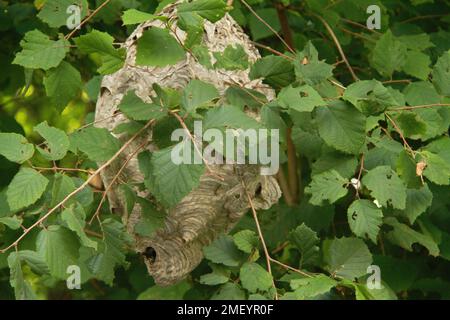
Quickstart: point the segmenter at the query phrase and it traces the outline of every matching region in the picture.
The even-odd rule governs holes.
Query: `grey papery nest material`
[[[142,253],[149,273],[158,285],[171,285],[185,278],[201,261],[203,257],[202,248],[210,243],[220,234],[229,232],[250,207],[247,196],[248,192],[256,209],[267,209],[277,202],[282,193],[274,177],[260,175],[259,165],[209,165],[214,174],[208,173],[207,169],[200,180],[199,186],[182,199],[180,203],[168,211],[165,221],[165,226],[151,238],[143,237],[135,233],[134,227],[141,217],[141,206],[137,203],[129,216],[125,212],[125,199],[117,189],[117,185],[113,186],[108,194],[111,209],[121,214],[130,234],[134,235],[136,252]],[[186,58],[174,65],[162,67],[135,66],[136,48],[136,41],[146,29],[153,27],[166,27],[163,21],[155,20],[140,24],[123,45],[127,52],[126,60],[122,69],[103,78],[95,116],[96,126],[107,128],[111,133],[119,124],[129,121],[117,108],[126,91],[132,90],[144,101],[151,102],[151,96],[155,95],[151,85],[156,83],[160,86],[181,89],[185,87],[191,79],[197,79],[213,84],[222,95],[231,84],[258,91],[266,96],[269,101],[274,97],[274,91],[259,80],[249,80],[248,70],[210,70],[201,65],[190,53],[186,53]],[[228,14],[216,23],[205,22],[203,43],[208,49],[214,62],[212,52],[223,52],[228,45],[242,45],[248,55],[251,64],[261,57],[247,36],[232,18]],[[115,162],[102,173],[102,179],[106,188],[117,173],[127,157],[147,139],[148,143],[147,149],[153,151],[158,148],[152,142],[152,133],[151,129],[134,141]],[[122,172],[119,180],[134,183],[142,182],[144,178],[139,169],[136,155],[129,162]],[[182,43],[186,37],[186,33],[177,27],[174,19],[171,34]],[[171,5],[160,13],[172,20],[176,17],[176,5]],[[149,197],[145,192],[139,192],[140,196]],[[251,116],[258,119],[258,113],[252,113]],[[120,139],[125,141],[127,137],[116,135]],[[248,188],[246,193],[243,184]]]

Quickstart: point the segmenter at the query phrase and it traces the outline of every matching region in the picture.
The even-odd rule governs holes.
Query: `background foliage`
[[[284,198],[274,208],[257,213],[271,261],[271,274],[267,271],[264,252],[252,214],[248,213],[230,235],[224,235],[204,250],[205,259],[187,280],[166,289],[154,286],[140,257],[129,252],[130,239],[118,217],[110,213],[90,174],[97,169],[95,161],[108,161],[122,146],[108,131],[90,126],[102,76],[122,67],[125,51],[119,47],[139,22],[154,18],[153,14],[170,1],[116,0],[104,1],[37,0],[33,1],[0,1],[0,29],[2,44],[0,51],[0,248],[18,244],[0,255],[0,298],[5,299],[129,299],[271,299],[276,296],[285,299],[381,299],[450,298],[450,218],[449,211],[450,149],[449,129],[450,77],[450,2],[446,0],[332,0],[234,1],[231,9],[222,0],[197,0],[183,6],[181,19],[191,38],[190,48],[207,67],[232,70],[250,68],[251,78],[262,78],[277,91],[277,99],[271,102],[250,98],[241,88],[227,90],[228,118],[222,120],[221,106],[216,104],[217,90],[210,85],[193,81],[180,93],[160,87],[164,113],[158,104],[145,104],[131,92],[121,103],[121,111],[130,118],[131,124],[120,129],[131,136],[152,118],[161,122],[157,137],[161,151],[140,155],[141,168],[147,177],[145,186],[155,192],[156,202],[167,208],[173,206],[196,185],[204,168],[189,166],[177,169],[179,174],[193,177],[179,187],[172,168],[162,168],[170,146],[166,135],[174,128],[168,111],[178,108],[191,119],[199,117],[217,126],[261,126],[282,129],[283,170],[277,178],[289,180],[283,188]],[[264,57],[252,66],[241,48],[230,47],[222,54],[213,54],[217,61],[213,66],[197,39],[204,19],[215,21],[228,10],[255,42]],[[150,29],[139,43],[137,64],[161,66],[178,62],[186,52],[164,29]],[[157,212],[152,203],[136,197],[128,184],[122,185],[131,208],[137,200],[149,208],[138,227],[141,233],[149,235],[162,223],[164,212]],[[73,2],[82,4],[82,18],[90,17],[80,31],[70,31],[65,27],[67,5]],[[82,290],[67,290],[65,283],[67,266],[75,264],[82,266]],[[383,290],[370,290],[366,285],[368,265],[380,266]],[[381,30],[366,29],[367,6],[375,4],[381,8]],[[243,108],[260,109],[263,124],[255,124],[242,113]],[[55,206],[89,178],[90,185],[50,213]],[[98,211],[100,220],[88,223]],[[167,51],[154,44],[167,43]]]

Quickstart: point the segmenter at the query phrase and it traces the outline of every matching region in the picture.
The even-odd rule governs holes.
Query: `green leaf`
[[[162,287],[155,285],[140,293],[137,299],[140,300],[182,300],[188,291],[192,289],[192,285],[186,280],[182,281],[169,287]]]
[[[23,50],[16,54],[15,58],[12,63],[20,65],[26,68],[47,70],[54,67],[58,66],[64,58],[69,46],[66,40],[62,40],[54,41],[50,40],[48,36],[38,30],[33,30],[26,33],[20,44]]]
[[[150,29],[146,30],[138,40],[137,42],[136,65],[142,65],[162,67],[175,64],[179,61],[185,58],[186,53],[182,47],[174,37],[170,34],[168,30],[155,27],[151,27]]]
[[[177,157],[182,157],[181,153],[185,153],[190,149],[192,155],[197,151],[191,146],[190,139],[185,142],[181,142],[177,145],[153,152],[151,159],[152,168],[158,168],[152,171],[153,182],[155,187],[154,196],[164,205],[168,207],[173,207],[195,188],[199,185],[200,178],[205,169],[203,164],[190,164],[186,163],[174,164],[172,153]]]
[[[377,241],[377,237],[380,230],[382,223],[383,212],[372,202],[368,200],[364,199],[356,199],[350,206],[347,211],[348,221],[350,227],[353,233],[359,237],[363,238],[367,237],[372,240],[376,245]]]
[[[232,237],[228,235],[221,235],[212,243],[210,245],[203,248],[203,251],[205,258],[215,263],[233,267],[237,266],[241,263],[243,256],[242,252],[239,251],[234,242]]]
[[[76,233],[80,239],[82,245],[93,248],[93,249],[97,250],[97,243],[89,238],[86,234],[84,230],[86,223],[85,224],[86,215],[83,208],[79,205],[75,205],[77,206],[72,206],[66,209],[61,213],[61,217],[63,221],[67,223],[68,228]]]
[[[159,105],[152,103],[145,103],[142,99],[138,97],[134,91],[128,91],[120,103],[118,107],[129,119],[140,121],[146,121],[152,119],[157,120],[167,116],[167,112],[164,108]]]
[[[262,267],[259,264],[251,262],[247,262],[242,265],[240,272],[240,278],[242,286],[250,292],[255,294],[257,291],[261,291],[265,292],[269,290],[272,286],[272,276]]]
[[[413,251],[412,244],[417,243],[425,247],[428,251],[430,255],[435,256],[439,256],[439,247],[431,237],[418,232],[412,229],[408,226],[399,222],[396,218],[389,217],[384,220],[385,224],[390,225],[394,229],[386,234],[386,238],[391,242],[409,251]]]
[[[305,188],[305,193],[311,194],[310,202],[311,204],[321,206],[327,201],[331,204],[335,202],[346,195],[348,191],[346,185],[348,182],[348,180],[342,177],[336,170],[330,170],[319,174],[312,177],[312,182]]]
[[[228,282],[230,277],[230,270],[220,265],[218,265],[210,264],[211,267],[213,271],[211,273],[203,275],[200,277],[199,282],[202,284],[214,286],[213,285],[223,284]]]
[[[212,69],[213,67],[211,61],[211,57],[207,47],[200,45],[194,45],[191,49],[191,51],[193,55],[197,60],[200,64],[208,69]]]
[[[217,90],[214,85],[198,80],[192,79],[185,88],[182,95],[181,101],[181,105],[188,113],[195,114],[197,109],[207,106],[214,100],[220,97],[218,90]]]
[[[103,128],[97,128],[91,126],[76,133],[75,137],[78,149],[85,153],[89,158],[94,161],[101,162],[106,161],[113,157],[116,152],[120,149],[121,145],[120,141],[113,137],[107,129]]]
[[[10,271],[10,283],[14,290],[15,298],[18,300],[36,300],[37,298],[36,294],[33,291],[29,282],[25,280],[22,270],[21,261],[19,257],[19,253],[13,251],[8,257],[7,262],[8,260],[8,264]]]
[[[79,251],[79,242],[75,234],[63,227],[55,225],[51,225],[46,229],[44,229],[38,234],[36,242],[37,251],[45,260],[53,277],[63,280],[67,279],[67,268],[72,265],[78,265]]]
[[[213,54],[217,62],[214,64],[214,68],[218,69],[233,70],[243,70],[247,69],[249,65],[248,60],[248,56],[241,44],[237,44],[235,48],[233,45],[228,45],[223,52],[214,52]]]
[[[332,275],[352,280],[366,274],[367,267],[372,263],[372,256],[369,250],[363,240],[355,238],[338,238],[331,240],[325,240],[323,244],[324,261],[327,265],[327,268]]]
[[[214,23],[219,20],[225,15],[227,6],[225,2],[221,0],[196,0],[189,3],[186,2],[179,5],[177,9],[178,14],[189,13],[196,14]]]
[[[441,100],[441,98],[431,83],[423,81],[416,82],[412,82],[405,88],[404,93],[406,102],[411,106],[429,104],[439,103]]]
[[[309,228],[306,224],[302,223],[293,231],[289,234],[289,238],[292,243],[298,248],[301,254],[301,257],[299,265],[301,269],[304,265],[310,265],[316,263],[317,261],[319,250],[318,243],[319,245],[319,239],[316,232]]]
[[[250,14],[248,18],[248,26],[250,30],[253,40],[256,41],[269,37],[274,36],[273,31],[268,28],[262,21],[252,14]],[[256,14],[264,21],[271,26],[271,28],[277,32],[281,31],[281,25],[278,16],[277,11],[273,8],[264,8],[255,10]]]
[[[353,104],[358,110],[367,115],[375,115],[385,111],[389,107],[397,105],[397,102],[391,92],[378,81],[374,80],[364,80],[362,81],[358,81],[348,86],[344,93],[343,98]]]
[[[432,203],[433,195],[429,188],[427,184],[426,184],[419,189],[411,188],[406,191],[407,195],[406,200],[406,208],[400,212],[400,215],[404,216],[407,218],[411,225],[414,224],[415,220],[430,207]]]
[[[328,293],[330,290],[338,284],[338,282],[323,274],[317,275],[317,276],[291,280],[290,285],[294,292],[295,297],[300,300],[311,299],[317,296]]]
[[[433,69],[432,75],[433,83],[435,87],[439,93],[446,96],[450,96],[450,50],[442,55],[438,60]]]
[[[278,95],[278,101],[282,107],[287,108],[291,108],[297,111],[302,112],[309,112],[313,111],[315,107],[327,105],[322,98],[317,92],[316,90],[308,85],[303,85],[305,86],[295,87],[289,86],[282,89]]]
[[[249,76],[251,80],[263,78],[266,83],[276,88],[281,88],[289,85],[295,80],[294,69],[291,63],[285,59],[281,57],[273,55],[268,55],[256,61],[252,66],[250,70]]]
[[[406,203],[406,187],[404,183],[390,167],[386,166],[380,166],[371,170],[362,178],[362,182],[371,192],[371,196],[377,200],[381,206],[387,207],[388,203],[397,209],[405,209]]]
[[[100,253],[88,260],[88,268],[96,278],[103,281],[109,285],[112,286],[115,275],[114,276],[114,271],[117,266],[128,266],[126,259],[127,246],[130,245],[131,240],[124,227],[120,222],[111,219],[102,220],[102,225],[104,236],[103,242],[99,243],[99,249]]]
[[[38,146],[36,147],[43,157],[48,160],[53,161],[59,160],[65,157],[69,148],[70,144],[68,137],[65,132],[59,129],[52,127],[48,126],[47,122],[45,121],[34,127],[34,131],[40,134],[45,140],[46,147],[45,149]]]
[[[417,78],[423,80],[427,80],[431,70],[430,68],[431,60],[429,56],[419,51],[413,51],[415,50],[407,52],[406,60],[402,68],[404,72]]]
[[[73,13],[69,13],[68,10],[69,6],[76,5],[80,10],[80,22],[85,17],[88,11],[88,2],[85,0],[46,0],[41,10],[36,16],[53,28],[58,28],[62,26],[66,26],[68,21],[70,17]]]
[[[22,163],[26,161],[32,157],[34,153],[34,148],[33,144],[29,143],[27,139],[23,136],[19,134],[15,133],[4,133],[0,132],[0,143],[1,147],[0,150],[0,154],[6,158],[10,161],[18,163]]]
[[[14,253],[18,255],[18,257],[22,263],[23,262],[24,262],[30,267],[31,271],[37,275],[46,275],[50,272],[48,267],[44,259],[41,255],[34,251],[28,250],[21,250]]]
[[[49,70],[46,74],[43,80],[47,96],[49,96],[54,106],[61,112],[67,105],[79,92],[82,86],[81,76],[78,70],[76,69],[70,64],[64,61],[62,61],[57,67]]]
[[[142,23],[147,21],[151,21],[159,17],[145,12],[144,12],[134,9],[129,9],[125,11],[124,10],[122,17],[123,25],[130,25]]]
[[[223,106],[209,110],[206,114],[203,123],[203,127],[205,130],[211,128],[215,128],[219,129],[223,128],[244,129],[257,129],[263,127],[256,120],[248,116],[245,112],[234,106],[228,105],[223,105]]]
[[[13,217],[4,217],[0,218],[0,224],[6,225],[9,228],[13,230],[15,230],[19,229],[22,225],[23,220],[20,218],[16,216],[11,216]]]
[[[26,207],[34,203],[41,197],[45,190],[48,183],[48,179],[34,169],[26,168],[21,168],[19,172],[16,174],[8,187],[6,195],[7,195],[7,199],[10,209],[13,211]]]
[[[380,37],[377,41],[372,53],[370,61],[371,65],[384,77],[391,77],[394,71],[400,71],[404,65],[406,60],[407,54],[407,48],[405,44],[400,41],[394,36],[390,30],[389,30]]]
[[[328,64],[323,61],[310,61],[306,64],[301,63],[301,62],[296,60],[294,63],[295,73],[297,80],[312,86],[316,85],[329,78],[333,75],[333,66]]]
[[[87,34],[78,37],[74,39],[74,40],[80,51],[89,54],[99,54],[102,62],[102,66],[98,70],[99,73],[104,74],[110,74],[122,68],[125,58],[125,49],[115,49],[113,45],[114,39],[112,36],[107,33],[98,31],[97,30],[93,30]]]
[[[152,237],[158,229],[161,229],[164,225],[165,216],[164,212],[160,211],[149,201],[143,198],[138,198],[137,201],[141,207],[141,216],[139,220],[134,227],[134,231],[138,234],[145,237]]]
[[[426,122],[423,121],[416,113],[412,112],[401,112],[396,118],[395,120],[402,132],[405,137],[413,139],[419,139],[422,135],[426,134],[427,126]]]
[[[319,107],[317,110],[317,116],[316,116],[320,137],[324,139],[325,143],[334,148],[345,153],[354,154],[358,154],[365,141],[366,136],[365,132],[366,120],[363,114],[361,113],[352,106],[342,101],[337,101],[330,103],[328,107]]]
[[[238,284],[230,282],[225,284],[211,297],[211,300],[243,300],[247,297],[246,296],[245,292]]]
[[[420,153],[423,157],[426,164],[426,167],[423,172],[424,176],[434,183],[440,185],[450,185],[450,163],[438,155],[428,151],[424,151]]]
[[[236,246],[242,251],[250,254],[256,248],[258,248],[259,242],[258,236],[256,235],[254,231],[248,230],[242,230],[233,235],[233,239]]]

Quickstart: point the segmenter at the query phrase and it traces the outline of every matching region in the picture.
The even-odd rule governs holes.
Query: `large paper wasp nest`
[[[149,273],[158,285],[171,285],[187,276],[203,259],[202,248],[212,242],[219,234],[228,232],[250,208],[247,193],[249,194],[256,209],[267,209],[277,202],[281,194],[278,184],[273,176],[261,176],[258,165],[225,165],[210,165],[214,175],[207,172],[201,177],[199,187],[190,192],[182,201],[168,212],[165,221],[165,227],[160,230],[151,238],[142,237],[134,232],[134,227],[141,217],[141,207],[137,203],[129,217],[125,213],[125,200],[116,185],[111,188],[108,197],[111,209],[121,214],[129,232],[135,237],[135,250],[143,255]],[[154,93],[152,86],[155,82],[162,87],[181,89],[185,87],[191,79],[198,79],[215,85],[222,95],[230,84],[259,91],[269,99],[273,99],[274,91],[257,80],[250,81],[247,70],[228,71],[224,70],[210,70],[201,65],[190,53],[186,53],[186,58],[175,65],[164,67],[137,66],[135,62],[136,52],[136,40],[140,38],[145,30],[152,27],[166,27],[163,21],[155,20],[140,24],[123,45],[127,52],[126,60],[122,69],[103,78],[100,95],[96,107],[96,126],[106,128],[111,132],[120,124],[128,121],[117,107],[126,92],[132,89],[142,100],[150,102]],[[242,45],[249,57],[249,62],[254,63],[260,55],[231,16],[227,15],[215,24],[205,21],[203,43],[210,52],[223,52],[228,45]],[[157,147],[152,142],[152,129],[134,141],[114,163],[103,172],[102,177],[105,187],[108,186],[126,159],[137,147],[147,140],[148,144],[147,149],[153,152]],[[143,176],[139,170],[136,155],[128,164],[118,180],[130,183],[143,181]],[[185,32],[176,26],[176,10],[178,2],[165,8],[160,14],[174,21],[172,25],[172,35],[182,43],[186,37]],[[139,196],[145,197],[149,195],[140,191]],[[125,141],[127,137],[116,135],[120,139]],[[258,118],[258,114],[252,113],[252,116]]]

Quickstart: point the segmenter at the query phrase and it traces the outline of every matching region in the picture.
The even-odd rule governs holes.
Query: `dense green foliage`
[[[33,1],[0,1],[0,31],[2,42],[0,53],[0,249],[10,248],[0,255],[0,299],[51,299],[56,298],[121,299],[275,299],[371,299],[450,298],[450,136],[450,31],[450,0],[260,0],[234,1],[231,8],[223,0],[196,0],[182,4],[178,11],[179,25],[189,34],[184,47],[164,28],[149,28],[138,42],[137,65],[169,66],[183,59],[189,49],[208,69],[249,70],[251,79],[261,78],[278,92],[275,100],[269,102],[257,93],[248,94],[243,88],[232,87],[226,91],[226,104],[217,103],[219,93],[213,85],[194,79],[182,90],[154,87],[158,95],[151,104],[143,102],[134,92],[128,92],[118,107],[131,121],[116,130],[131,137],[154,118],[157,151],[139,153],[139,163],[146,182],[136,187],[150,189],[158,205],[137,196],[132,186],[123,182],[121,189],[127,198],[128,212],[138,202],[146,210],[135,231],[149,237],[163,222],[165,210],[174,206],[197,185],[205,165],[176,165],[169,160],[173,144],[168,137],[179,125],[172,113],[179,112],[190,126],[193,119],[202,119],[206,128],[280,128],[282,174],[291,180],[288,164],[297,163],[298,192],[295,187],[281,188],[285,195],[273,208],[257,213],[272,262],[270,274],[252,213],[247,214],[229,235],[223,235],[204,250],[205,259],[184,282],[163,289],[154,285],[140,257],[130,252],[131,240],[119,218],[112,213],[93,183],[81,188],[100,162],[108,161],[120,151],[122,143],[106,130],[92,126],[93,114],[102,76],[113,73],[122,67],[126,51],[119,47],[138,23],[153,19],[163,6],[174,1],[111,0],[93,16],[89,15],[104,1],[37,0]],[[251,65],[243,48],[228,46],[223,53],[213,53],[214,62],[201,44],[204,20],[217,21],[228,11],[258,45],[264,58]],[[78,31],[67,30],[65,8],[72,3],[82,4],[81,18],[89,18]],[[381,30],[367,30],[367,6],[375,4],[381,8]],[[66,289],[67,268],[72,265],[81,266],[81,290]],[[370,264],[380,267],[382,289],[369,289],[366,284]],[[248,108],[260,110],[261,122],[256,122],[243,111]],[[292,141],[298,159],[292,158]],[[283,35],[283,42],[273,31]],[[271,26],[271,31],[258,17]]]

